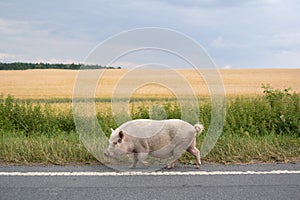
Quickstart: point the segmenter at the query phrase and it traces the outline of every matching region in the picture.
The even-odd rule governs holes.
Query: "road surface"
[[[179,166],[172,170],[162,170],[154,173],[132,172],[117,173],[110,169],[103,166],[35,166],[31,167],[19,166],[0,166],[0,199],[23,199],[27,200],[42,199],[135,199],[232,199],[300,199],[300,163],[294,164],[270,164],[248,165],[216,165],[204,164],[200,171],[188,166]]]

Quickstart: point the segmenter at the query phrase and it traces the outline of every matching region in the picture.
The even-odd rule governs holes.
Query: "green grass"
[[[79,139],[78,135],[73,132],[69,133],[45,134],[39,134],[33,135],[29,137],[24,133],[20,132],[11,132],[1,131],[0,152],[0,159],[2,163],[27,164],[35,163],[44,164],[52,164],[63,165],[73,163],[86,164],[97,161],[85,148]]]
[[[253,136],[249,137],[245,136],[221,136],[213,150],[203,159],[208,162],[213,162],[225,164],[232,163],[243,163],[272,162],[292,162],[300,159],[300,139],[299,137],[284,135],[279,136],[272,134],[271,135],[259,136]]]
[[[25,133],[17,132],[5,132],[1,131],[0,152],[0,159],[2,163],[11,164],[54,164],[58,165],[77,164],[89,164],[97,161],[86,149],[81,142],[77,134],[73,132],[71,133],[63,133],[47,135],[32,135],[31,137],[27,137]],[[300,155],[300,137],[279,135],[255,136],[252,137],[223,135],[219,139],[216,145],[210,153],[201,160],[205,163],[217,163],[226,164],[233,163],[282,162],[290,162],[299,161]],[[180,162],[187,164],[196,164],[194,159],[190,154],[186,153],[181,157]],[[198,147],[200,150],[201,139],[198,143]]]
[[[281,90],[274,89],[269,86],[263,86],[264,90],[264,96],[250,97],[239,97],[228,99],[226,110],[227,112],[222,134],[213,150],[203,159],[204,162],[229,163],[272,162],[292,162],[300,159],[300,95],[296,93],[290,94],[289,89]],[[89,163],[97,161],[85,148],[77,135],[71,109],[62,111],[55,109],[49,104],[42,106],[36,102],[32,103],[30,100],[22,101],[9,97],[0,97],[0,162],[5,163],[15,163],[19,164],[40,163],[48,164]],[[152,118],[158,119],[167,118],[181,118],[181,112],[180,105],[174,101],[158,100],[146,105],[141,104],[136,102],[144,100],[140,99],[130,103],[131,108],[130,112],[133,119],[146,118],[151,118],[151,112],[156,109],[156,113],[152,114]],[[109,136],[110,128],[116,128],[117,125],[113,117],[112,112],[108,110],[97,113],[98,121],[103,131]],[[199,121],[203,123],[206,128],[209,128],[211,113],[211,105],[209,101],[202,99],[199,105],[200,114]],[[194,160],[188,154],[184,154],[180,162],[193,164]],[[197,144],[200,149],[205,131]]]

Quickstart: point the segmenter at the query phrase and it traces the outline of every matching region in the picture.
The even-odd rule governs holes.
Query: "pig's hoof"
[[[131,164],[130,169],[135,169],[136,167],[136,165],[132,165]]]
[[[140,163],[144,164],[143,165],[147,167],[151,165],[146,161],[144,161]]]
[[[167,169],[172,169],[174,166],[174,164],[169,164],[168,166],[167,164]]]
[[[196,165],[196,169],[199,169],[200,167],[200,165]]]

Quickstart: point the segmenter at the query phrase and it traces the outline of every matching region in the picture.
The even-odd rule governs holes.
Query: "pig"
[[[112,132],[109,141],[109,146],[103,154],[108,157],[114,157],[126,154],[133,154],[133,163],[130,168],[135,168],[138,162],[140,162],[145,165],[149,164],[145,161],[148,156],[164,159],[172,157],[170,162],[168,163],[167,168],[170,169],[174,167],[176,161],[180,158],[184,151],[191,153],[196,158],[196,168],[199,168],[201,164],[200,157],[200,152],[196,147],[196,136],[198,132],[199,136],[204,129],[202,124],[198,123],[193,126],[185,121],[177,119],[161,120],[140,119],[129,121],[123,124],[115,130],[111,129]]]

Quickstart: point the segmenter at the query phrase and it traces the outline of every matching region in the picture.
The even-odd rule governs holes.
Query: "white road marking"
[[[185,176],[190,175],[207,176],[212,175],[210,176],[217,175],[268,175],[291,174],[300,174],[300,170],[288,171],[290,170],[274,170],[270,171],[213,171],[209,172],[205,171],[199,171],[177,172],[0,172],[0,176]]]

